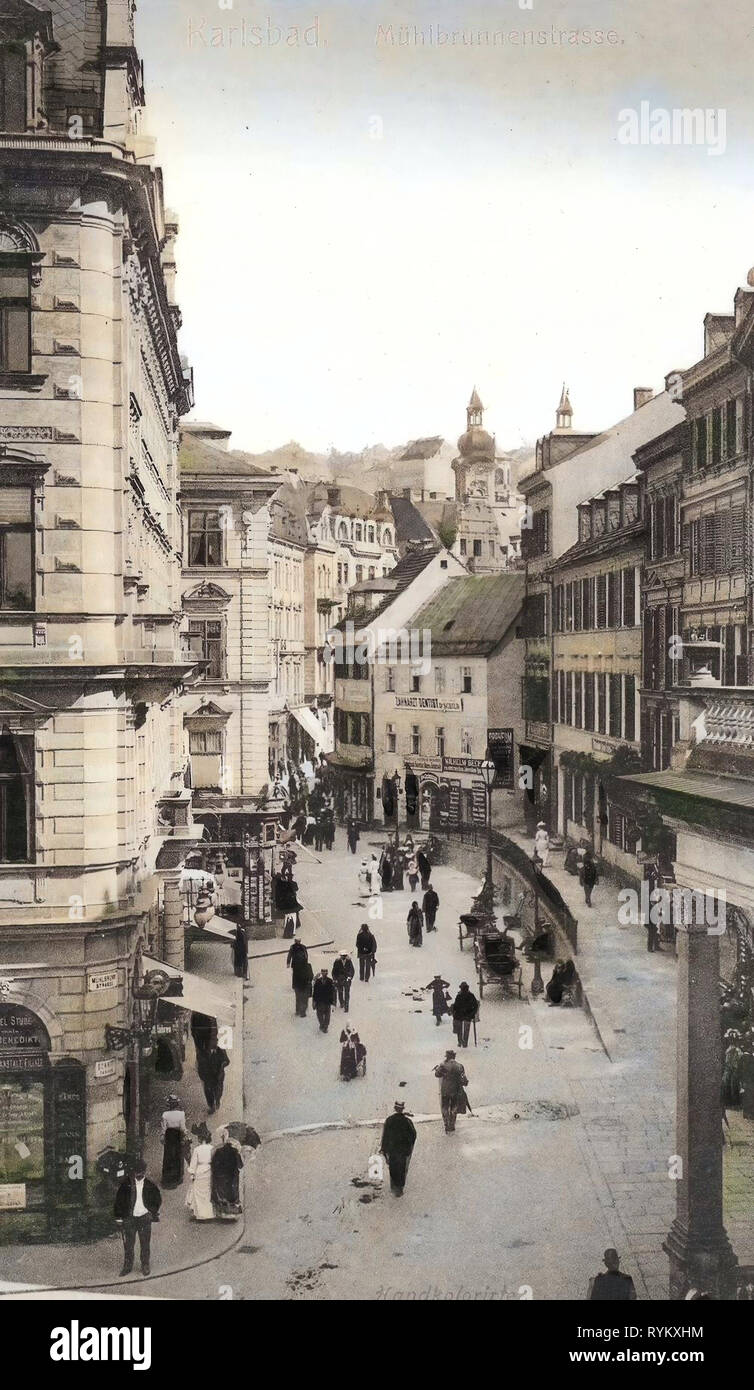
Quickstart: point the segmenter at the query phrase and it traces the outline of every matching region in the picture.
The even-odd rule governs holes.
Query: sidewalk
[[[188,1182],[187,1178],[176,1190],[164,1191],[160,1220],[154,1228],[152,1242],[152,1275],[147,1280],[137,1272],[122,1280],[117,1277],[122,1263],[122,1242],[118,1233],[94,1243],[77,1245],[19,1245],[0,1248],[3,1277],[0,1299],[21,1292],[24,1286],[40,1289],[86,1289],[107,1286],[110,1294],[121,1288],[124,1296],[148,1293],[151,1280],[177,1273],[224,1254],[243,1238],[245,1222],[192,1222],[185,1205]],[[196,942],[192,948],[190,971],[236,992],[238,1044],[230,1050],[224,1092],[219,1112],[208,1118],[203,1090],[196,1072],[193,1042],[189,1036],[182,1080],[154,1085],[145,1146],[149,1175],[160,1185],[162,1157],[159,1122],[166,1097],[173,1090],[184,1103],[188,1129],[205,1118],[212,1133],[223,1124],[243,1118],[243,982],[233,977],[229,948],[219,940],[215,943]]]
[[[650,954],[646,949],[646,932],[639,926],[621,926],[618,919],[620,885],[602,876],[592,895],[592,908],[587,908],[578,878],[565,872],[562,853],[551,852],[545,875],[558,890],[578,922],[578,946],[576,962],[584,993],[584,1006],[591,1017],[611,1062],[628,1064],[632,1070],[644,1071],[667,1092],[675,1092],[676,959],[668,947]],[[534,841],[523,832],[508,829],[505,833],[532,857]]]

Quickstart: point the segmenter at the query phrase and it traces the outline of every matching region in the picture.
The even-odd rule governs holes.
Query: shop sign
[[[94,1076],[98,1079],[104,1079],[116,1076],[117,1072],[117,1065],[115,1059],[102,1059],[95,1062],[94,1069]]]
[[[514,785],[514,740],[512,728],[489,728],[487,732],[489,756],[495,766],[496,772],[494,783],[494,787],[513,789]]]
[[[466,772],[478,774],[481,772],[481,760],[471,757],[445,757],[442,761],[442,770],[448,772]]]
[[[116,988],[118,985],[118,972],[116,968],[115,970],[93,972],[87,973],[87,987],[89,992],[94,992]]]
[[[0,1210],[22,1210],[26,1208],[26,1183],[15,1184],[0,1185]]]
[[[600,752],[612,755],[615,751],[616,747],[615,743],[609,740],[598,737],[593,737],[591,741],[593,752]]]
[[[415,756],[407,759],[405,764],[407,771],[416,773],[418,772],[433,771],[438,772],[442,771],[443,763],[443,758],[436,756]]]
[[[462,701],[458,699],[445,699],[434,697],[426,697],[418,695],[408,695],[404,696],[395,694],[395,710],[402,709],[425,710],[446,713],[461,713],[463,709]]]

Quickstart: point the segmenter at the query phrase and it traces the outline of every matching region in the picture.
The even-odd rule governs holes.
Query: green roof
[[[520,572],[506,572],[489,576],[469,576],[450,579],[443,587],[411,620],[411,627],[430,630],[433,653],[489,655],[500,642],[521,613],[525,594],[525,575]]]

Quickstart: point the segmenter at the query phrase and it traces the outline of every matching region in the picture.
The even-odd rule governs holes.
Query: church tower
[[[490,497],[490,479],[495,467],[495,440],[483,427],[484,408],[475,386],[467,407],[467,428],[458,441],[459,456],[454,460],[452,466],[456,476],[456,500],[462,502],[471,496],[485,498]]]
[[[572,427],[572,422],[573,410],[570,402],[568,389],[564,383],[562,389],[561,397],[556,414],[556,430],[570,430]]]

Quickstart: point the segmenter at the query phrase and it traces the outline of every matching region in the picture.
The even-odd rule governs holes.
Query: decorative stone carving
[[[31,284],[37,287],[41,284],[41,263],[43,256],[34,232],[26,224],[0,212],[0,252],[28,255],[31,262]]]

